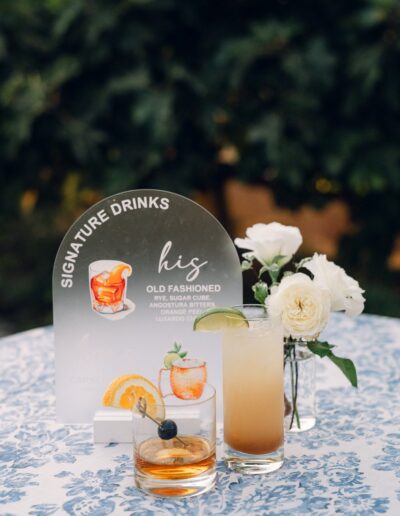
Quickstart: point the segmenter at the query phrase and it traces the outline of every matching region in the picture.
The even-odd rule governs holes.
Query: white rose
[[[346,274],[345,270],[332,262],[327,260],[326,255],[322,255],[315,253],[311,260],[306,262],[303,266],[312,272],[314,276],[314,282],[329,289],[331,297],[331,307],[332,311],[339,311],[344,310],[348,316],[354,317],[360,314],[364,308],[365,299],[363,295],[364,291],[360,287],[358,282],[354,279]]]
[[[246,238],[235,238],[235,244],[240,248],[251,250],[243,255],[248,259],[256,258],[262,265],[269,265],[273,262],[275,257],[279,256],[282,258],[276,263],[281,267],[289,261],[300,246],[302,242],[302,237],[298,227],[286,226],[276,222],[267,224],[259,223],[254,225],[246,230]]]
[[[317,337],[327,324],[330,312],[330,297],[329,290],[318,285],[312,281],[310,277],[302,273],[294,273],[296,274],[284,277],[275,291],[267,298],[266,303],[267,309],[269,314],[272,319],[278,320],[282,323],[286,337],[311,339]]]

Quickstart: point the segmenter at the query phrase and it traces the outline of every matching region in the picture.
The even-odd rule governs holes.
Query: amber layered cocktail
[[[153,412],[147,410],[140,399],[133,412],[134,459],[135,469],[135,483],[137,487],[153,495],[168,497],[181,497],[198,495],[212,488],[215,482],[216,472],[216,438],[215,391],[213,387],[206,384],[202,393],[197,399],[187,400],[176,397],[172,394],[161,404],[157,403],[153,404]]]
[[[224,413],[224,458],[229,467],[244,473],[267,473],[279,468],[283,462],[284,426],[284,379],[283,356],[283,335],[281,327],[273,324],[269,319],[264,309],[260,305],[236,307],[245,315],[248,322],[248,326],[227,328],[223,332],[223,379]]]
[[[277,469],[283,464],[284,424],[284,363],[283,354],[284,348],[282,327],[269,319],[265,308],[261,305],[243,305],[235,307],[217,307],[208,309],[197,316],[193,324],[194,331],[219,332],[223,334],[223,390],[224,422],[224,458],[228,466],[237,471],[248,474],[268,473]]]

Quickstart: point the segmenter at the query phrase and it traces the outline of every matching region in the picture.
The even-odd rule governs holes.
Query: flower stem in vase
[[[297,427],[300,429],[301,427],[297,404],[298,394],[298,379],[299,375],[298,366],[297,360],[294,359],[295,367],[295,399],[294,408],[293,412],[296,418]],[[295,348],[294,350],[294,356],[295,354]],[[292,416],[292,422],[293,420],[293,414]],[[292,428],[292,423],[291,426]]]
[[[291,413],[291,418],[289,426],[289,430],[291,430],[293,426],[294,420],[296,417],[296,423],[298,428],[301,428],[300,420],[298,412],[297,404],[298,388],[298,365],[296,359],[296,348],[295,344],[291,344],[289,348],[290,367],[291,387],[291,396],[292,400]]]
[[[287,431],[298,432],[302,432],[311,429],[315,424],[315,372],[314,355],[309,350],[305,341],[295,341],[291,339],[287,339],[285,343],[284,365],[285,369],[285,426]]]

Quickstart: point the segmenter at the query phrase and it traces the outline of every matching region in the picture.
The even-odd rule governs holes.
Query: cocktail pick
[[[136,407],[139,412],[143,417],[147,417],[155,423],[158,427],[158,434],[161,439],[166,440],[170,439],[175,438],[184,446],[186,445],[184,441],[179,437],[177,435],[177,425],[173,420],[167,419],[160,422],[148,414],[147,409],[147,403],[146,398],[140,397],[137,403]]]

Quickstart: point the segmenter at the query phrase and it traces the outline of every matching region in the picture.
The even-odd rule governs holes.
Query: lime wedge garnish
[[[181,358],[179,354],[174,352],[170,352],[166,354],[164,358],[164,364],[167,369],[170,369],[174,361],[178,360]]]
[[[233,308],[223,307],[211,308],[199,314],[194,321],[193,328],[194,331],[220,331],[228,329],[245,328],[249,326],[247,319],[241,311]]]

